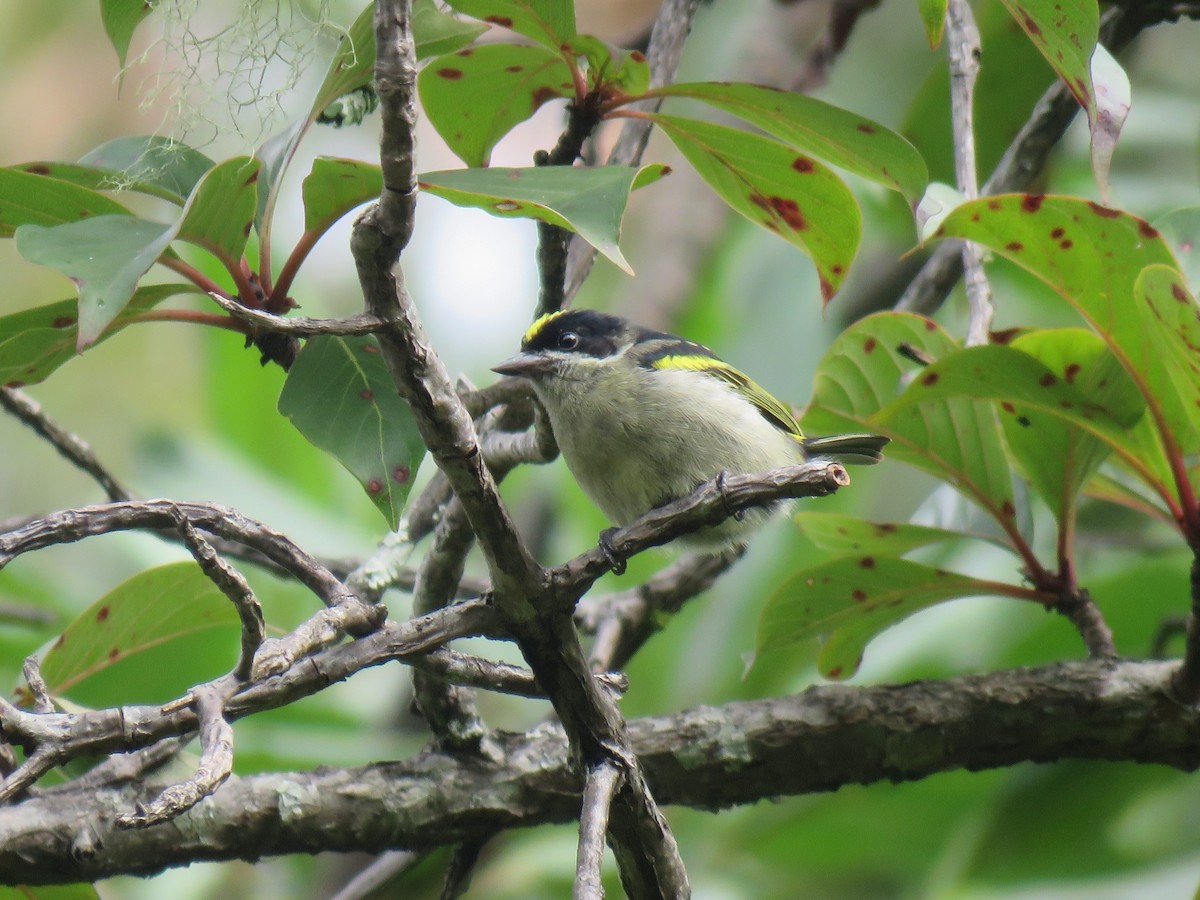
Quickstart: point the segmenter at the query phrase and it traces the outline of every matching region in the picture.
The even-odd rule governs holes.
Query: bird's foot
[[[627,562],[618,556],[612,544],[611,537],[620,529],[611,526],[600,533],[598,541],[598,546],[615,574],[622,575],[626,570]]]
[[[745,511],[734,509],[731,504],[726,489],[726,479],[729,474],[727,470],[721,470],[716,477],[716,486],[720,494],[725,511],[728,516],[739,522],[743,520],[745,516]]]

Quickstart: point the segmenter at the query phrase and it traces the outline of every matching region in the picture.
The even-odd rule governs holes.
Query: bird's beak
[[[554,360],[541,354],[526,352],[521,352],[492,367],[492,371],[503,375],[533,377],[549,373],[554,365]]]

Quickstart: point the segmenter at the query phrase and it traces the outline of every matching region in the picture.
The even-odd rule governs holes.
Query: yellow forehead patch
[[[532,341],[548,322],[560,316],[565,314],[568,310],[558,310],[543,315],[534,321],[523,335],[522,343],[526,344]]]

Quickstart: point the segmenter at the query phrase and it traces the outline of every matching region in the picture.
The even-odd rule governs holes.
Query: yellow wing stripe
[[[697,354],[681,354],[664,356],[654,360],[651,364],[656,369],[681,369],[706,373],[727,383],[755,405],[764,416],[775,425],[800,440],[804,439],[802,431],[793,414],[772,395],[735,367],[716,358]]]

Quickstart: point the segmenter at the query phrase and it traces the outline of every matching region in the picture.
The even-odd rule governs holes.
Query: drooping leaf
[[[838,559],[794,573],[771,597],[759,618],[757,654],[776,652],[822,635],[826,636],[817,659],[818,669],[824,677],[834,679],[848,678],[858,670],[867,642],[887,628],[910,615],[945,600],[982,595],[1024,596],[1022,589],[1002,583],[978,579],[899,558],[869,555],[857,555]]]
[[[12,168],[0,168],[0,238],[11,237],[19,226],[28,224],[51,226],[103,215],[129,215],[129,210],[105,194],[48,176],[49,172],[25,172]]]
[[[1097,44],[1091,59],[1090,70],[1095,100],[1095,107],[1091,122],[1091,151],[1092,167],[1103,201],[1109,203],[1109,176],[1112,158],[1116,144],[1132,105],[1132,90],[1128,76],[1123,68],[1102,45]]]
[[[556,51],[576,34],[574,3],[563,0],[448,0],[449,6],[468,15],[511,30],[530,38],[548,48]]]
[[[18,386],[38,383],[76,355],[77,335],[78,301],[71,299],[26,310],[0,318],[0,384]],[[169,283],[139,287],[127,305],[98,337],[97,342],[105,340],[129,324],[134,317],[173,295],[200,292],[197,287],[189,283]]]
[[[486,166],[494,145],[516,125],[532,116],[542,105],[552,99],[574,96],[574,87],[571,72],[560,54],[541,47],[506,44],[492,44],[465,49],[431,61],[418,76],[420,98],[429,120],[454,153],[469,166]]]
[[[50,227],[31,224],[22,225],[16,232],[16,246],[21,255],[30,262],[55,268],[74,281],[80,293],[77,347],[81,350],[94,343],[130,301],[141,278],[168,247],[175,234],[175,227],[127,215],[105,215]]]
[[[117,55],[119,67],[124,68],[131,40],[139,24],[154,9],[153,5],[142,0],[100,0],[100,12],[105,31]]]
[[[189,198],[178,227],[178,239],[203,247],[213,253],[231,271],[238,266],[252,227],[257,203],[257,184],[261,164],[258,159],[243,156],[227,160],[213,168],[199,183]]]
[[[412,28],[417,59],[421,60],[454,52],[469,44],[489,29],[486,25],[464,21],[443,12],[434,0],[414,0],[412,8]]]
[[[237,659],[238,616],[231,603],[192,560],[156,567],[135,575],[92,604],[70,623],[42,659],[41,672],[52,695],[65,694],[77,689],[80,684],[138,656],[169,644],[178,658],[189,656],[188,645],[204,632],[219,628],[228,634],[228,657],[208,660],[202,677],[212,678],[229,669]],[[136,698],[146,703],[179,695],[196,682],[183,680],[196,674],[190,666],[175,665],[155,670],[151,697]],[[116,702],[133,702],[128,695]]]
[[[947,0],[918,0],[918,10],[922,20],[931,49],[936,49],[941,42],[944,33],[947,8]]]
[[[317,157],[302,185],[306,232],[322,233],[349,211],[362,204],[379,197],[383,186],[381,169],[378,165],[357,160],[326,157]]]
[[[80,165],[113,172],[116,185],[150,193],[156,188],[160,191],[159,195],[182,205],[205,174],[215,166],[215,162],[204,154],[180,142],[154,135],[113,139],[84,154],[78,161]]]
[[[278,402],[278,408],[312,444],[332,454],[363,486],[367,494],[394,530],[397,525],[415,474],[425,450],[409,408],[399,396],[373,337],[319,337],[308,340],[290,369]]]
[[[655,96],[694,98],[734,114],[765,131],[794,149],[813,154],[831,164],[902,193],[912,202],[921,196],[929,180],[926,164],[912,144],[900,135],[878,123],[806,95],[748,83],[677,83],[651,92]]]
[[[456,205],[477,208],[500,217],[533,218],[566,228],[577,233],[623,270],[631,272],[618,246],[621,220],[630,191],[660,178],[669,170],[663,165],[652,165],[637,169],[613,166],[586,168],[555,166],[514,169],[497,168],[449,170],[421,174],[418,179],[421,190],[445,198]]]
[[[816,160],[774,140],[734,128],[676,116],[654,115],[653,119],[710,186],[737,212],[808,252],[817,268],[823,302],[828,303],[841,285],[858,248],[861,232],[861,213],[852,193],[834,173]]]
[[[794,520],[801,532],[819,548],[832,552],[850,554],[870,553],[896,557],[915,549],[937,543],[961,540],[968,537],[990,540],[987,536],[909,523],[884,523],[872,522],[848,515],[805,510],[795,515]]]
[[[895,404],[910,380],[922,378],[924,370],[910,358],[915,355],[933,362],[959,350],[959,346],[935,321],[907,313],[877,313],[854,324],[835,340],[817,367],[812,398],[801,422],[807,433],[874,431],[892,436],[887,452],[888,460],[910,463],[949,483],[984,509],[1011,535],[1017,530],[1017,507],[1009,464],[1005,455],[995,411],[990,402],[960,398],[940,398],[899,408]]]

